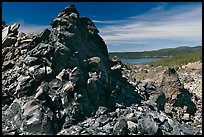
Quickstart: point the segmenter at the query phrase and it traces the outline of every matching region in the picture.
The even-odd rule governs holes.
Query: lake
[[[130,64],[143,64],[152,62],[157,61],[163,58],[139,58],[137,59],[121,59],[122,62]]]

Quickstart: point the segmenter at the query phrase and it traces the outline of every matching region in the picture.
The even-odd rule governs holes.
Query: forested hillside
[[[173,56],[181,54],[196,53],[202,54],[202,46],[190,47],[182,46],[184,47],[170,48],[163,49],[151,51],[137,52],[113,52],[109,53],[109,57],[111,58],[115,56],[119,57],[120,58],[135,58],[152,57],[164,57]]]

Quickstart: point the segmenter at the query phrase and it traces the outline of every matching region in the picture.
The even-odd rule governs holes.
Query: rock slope
[[[63,10],[51,23],[52,29],[45,29],[38,34],[33,34],[19,33],[18,30],[21,24],[16,24],[6,27],[2,31],[2,125],[2,133],[5,135],[31,135],[36,134],[40,135],[67,134],[114,134],[118,135],[139,134],[201,134],[200,129],[190,127],[173,119],[163,111],[166,100],[164,93],[151,84],[145,84],[144,92],[140,92],[139,88],[129,83],[126,78],[122,76],[123,63],[116,61],[112,61],[108,59],[108,53],[106,44],[99,35],[99,31],[91,20],[86,17],[81,17],[74,5],[70,5]]]
[[[160,108],[167,114],[171,117],[174,118],[180,122],[190,125],[192,127],[200,128],[202,134],[201,126],[202,128],[202,69],[195,67],[192,69],[182,67],[182,68],[175,70],[174,68],[162,67],[157,67],[146,65],[134,65],[130,66],[123,67],[123,74],[129,82],[139,89],[139,93],[143,96],[147,98],[149,86],[156,91],[162,91],[165,95],[165,99],[163,103],[161,103],[165,105]]]

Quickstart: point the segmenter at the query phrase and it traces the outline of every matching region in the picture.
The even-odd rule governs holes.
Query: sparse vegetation
[[[202,61],[202,54],[199,54],[193,53],[191,54],[185,54],[177,55],[169,57],[164,58],[158,61],[153,62],[149,63],[148,64],[156,66],[180,66],[190,63],[188,62],[193,62]]]

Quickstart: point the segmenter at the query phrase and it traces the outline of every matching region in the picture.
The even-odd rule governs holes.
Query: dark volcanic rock
[[[185,105],[187,108],[186,112],[190,114],[190,115],[194,115],[196,111],[196,107],[193,101],[192,100],[192,95],[188,90],[184,89],[183,84],[180,82],[178,74],[174,68],[167,68],[164,73],[163,76],[163,78],[160,86],[162,91],[164,92],[165,96],[167,101],[165,105],[165,112],[169,113],[170,112],[174,109],[175,111],[179,111],[177,109],[177,107],[183,108]]]
[[[6,22],[2,20],[2,31],[6,26]]]
[[[179,94],[181,93],[181,89],[183,89],[183,86],[180,81],[177,73],[175,69],[173,68],[166,68],[168,69],[164,72],[162,81],[160,86],[165,94],[166,98],[168,99],[166,100],[172,100],[176,99]]]
[[[126,121],[123,119],[121,119],[117,122],[116,123],[113,128],[113,135],[127,135],[127,130],[128,126]]]
[[[38,34],[34,34],[18,33],[19,24],[15,24],[4,28],[2,31],[2,118],[2,130],[3,134],[28,135],[39,134],[37,135],[70,134],[77,135],[81,134],[100,135],[109,135],[113,134],[117,135],[140,134],[178,134],[177,127],[179,121],[173,121],[165,113],[162,119],[168,119],[168,123],[163,122],[166,120],[160,121],[160,111],[163,107],[164,95],[153,83],[148,82],[143,86],[145,95],[140,95],[137,87],[129,83],[126,78],[122,77],[122,70],[123,64],[118,61],[111,61],[109,58],[106,44],[100,36],[99,31],[91,20],[86,17],[81,17],[74,5],[70,5],[63,10],[51,23],[52,28],[43,30]],[[187,134],[200,134],[196,131],[190,132],[191,129],[184,125],[178,128]],[[176,94],[176,97],[184,100],[188,93],[179,90],[179,94]],[[190,103],[188,98],[184,104],[178,101],[173,105],[182,107]],[[164,93],[171,100],[172,98],[167,95],[175,94],[167,92]],[[187,111],[193,111],[194,108],[187,107]],[[161,88],[165,91],[166,87],[162,84]],[[185,115],[186,120],[189,115]],[[166,81],[164,77],[163,84]],[[181,85],[174,85],[177,87]]]
[[[26,100],[23,108],[19,109],[24,111],[23,115],[27,117],[27,119],[22,121],[21,127],[24,127],[20,131],[24,134],[54,134],[63,128],[67,128],[71,125],[83,120],[85,117],[93,115],[99,106],[103,105],[110,109],[114,109],[115,103],[118,102],[124,102],[125,105],[129,105],[133,102],[140,102],[139,96],[137,93],[128,83],[124,84],[124,78],[113,76],[114,70],[111,70],[111,62],[108,58],[108,53],[106,44],[98,34],[98,30],[92,21],[88,18],[84,17],[80,17],[78,12],[74,5],[72,5],[65,8],[51,24],[52,30],[46,29],[36,35],[32,35],[23,33],[18,34],[19,23],[7,27],[2,30],[3,63],[2,82],[4,88],[2,90],[3,94],[2,98],[3,106],[8,105],[16,98],[21,98],[20,102]],[[104,116],[99,116],[98,120],[104,125],[108,122]],[[113,90],[117,97],[111,95]],[[98,115],[105,113],[103,110]],[[44,112],[49,109],[49,113]],[[30,106],[26,104],[30,102]],[[53,115],[50,117],[46,115]]]

